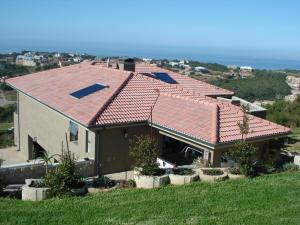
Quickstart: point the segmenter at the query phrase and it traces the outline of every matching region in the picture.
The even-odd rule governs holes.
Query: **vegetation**
[[[195,171],[191,170],[193,169],[183,168],[179,168],[177,169],[173,169],[173,173],[177,175],[191,175],[195,174]]]
[[[204,175],[208,175],[213,176],[223,175],[225,173],[220,169],[202,169]]]
[[[189,61],[188,65],[189,64],[192,67],[196,67],[201,66],[206,68],[210,70],[224,72],[229,71],[227,67],[223,65],[215,63],[204,63],[196,61]]]
[[[0,107],[0,121],[3,122],[13,122],[13,113],[15,110],[16,106],[14,105],[6,105],[2,107]]]
[[[74,155],[73,157],[69,150],[66,151],[63,151],[62,155],[60,157],[60,162],[56,168],[52,170],[48,171],[44,178],[44,186],[50,188],[49,192],[49,196],[52,197],[57,197],[68,196],[72,195],[70,188],[75,187],[79,184],[79,178],[76,173],[75,168],[75,164]]]
[[[152,140],[154,139],[148,135],[142,136],[144,135],[140,136],[136,136],[134,139],[130,140],[130,154],[133,158],[134,162],[134,167],[138,169],[140,169],[141,174],[146,175],[159,175],[163,172],[158,168],[157,162],[157,159],[159,152],[158,144],[156,140]]]
[[[278,100],[276,101],[271,105],[266,105],[267,111],[268,109],[267,119],[276,123],[287,126],[292,127],[299,127],[300,125],[300,96],[298,96],[296,100],[292,102],[282,100]]]
[[[229,173],[231,174],[238,175],[242,174],[242,173],[239,167],[231,167],[233,168],[229,168]]]
[[[0,77],[5,76],[11,77],[16,76],[27,74],[35,71],[35,68],[33,67],[29,67],[20,65],[10,64],[5,64],[5,67],[1,70],[0,71]]]
[[[249,119],[246,112],[247,112],[247,107],[242,107],[243,114],[243,118],[242,122],[238,122],[238,124],[242,138],[240,141],[236,142],[232,150],[228,153],[239,165],[239,167],[242,173],[246,176],[251,176],[255,175],[255,169],[256,163],[253,159],[257,153],[256,149],[252,144],[247,142],[246,139],[246,135],[250,132],[249,123]]]
[[[264,75],[260,75],[260,73],[256,73],[258,74],[254,77],[241,79],[226,79],[208,80],[208,82],[220,87],[230,90],[234,91],[237,96],[244,99],[249,101],[262,100],[272,100],[281,98],[291,93],[291,89],[285,81],[285,76],[273,75],[268,76]]]
[[[36,224],[63,224],[67,225],[88,224],[202,224],[210,225],[215,224],[227,225],[238,224],[250,225],[254,224],[289,225],[299,224],[300,218],[300,172],[277,174],[259,177],[252,179],[230,180],[220,183],[197,182],[187,185],[177,187],[171,186],[151,190],[131,189],[121,189],[110,192],[100,193],[79,198],[50,199],[40,202],[23,201],[11,199],[0,199],[0,224],[6,225],[11,224],[17,225]]]
[[[282,171],[289,171],[287,172],[298,171],[300,169],[299,166],[295,165],[296,164],[289,162],[291,163],[286,163],[284,164],[282,169],[284,170]]]

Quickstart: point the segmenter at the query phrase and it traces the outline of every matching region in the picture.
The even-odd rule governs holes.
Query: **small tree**
[[[39,157],[45,166],[45,174],[48,174],[49,166],[50,165],[52,165],[52,160],[56,159],[55,158],[55,156],[59,156],[58,154],[50,155],[46,152],[42,157]]]
[[[44,184],[45,186],[50,188],[49,193],[51,197],[57,196],[59,197],[71,194],[70,189],[72,186],[76,185],[77,181],[78,181],[78,177],[75,172],[75,162],[74,158],[70,152],[71,151],[63,151],[62,155],[60,157],[60,162],[56,168],[48,172],[45,176],[44,180]]]
[[[136,136],[134,139],[130,140],[130,154],[133,158],[134,162],[134,168],[138,168],[142,171],[139,171],[144,175],[156,175],[159,171],[157,162],[157,158],[159,154],[159,150],[157,141],[153,140],[149,135],[143,136],[144,135],[140,136]]]
[[[232,158],[238,163],[241,171],[245,176],[253,176],[255,173],[255,166],[256,162],[253,159],[257,151],[255,147],[251,144],[246,142],[246,138],[247,134],[249,134],[250,130],[249,123],[249,119],[247,113],[247,107],[243,106],[242,107],[241,106],[243,113],[243,118],[242,122],[238,122],[238,124],[242,138],[234,146],[233,150],[229,153]]]

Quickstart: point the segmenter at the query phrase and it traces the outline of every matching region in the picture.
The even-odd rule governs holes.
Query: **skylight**
[[[175,80],[171,77],[170,76],[168,73],[160,72],[155,72],[151,73],[153,74],[155,78],[167,83],[172,84],[177,84],[177,81]]]
[[[94,84],[79,90],[72,93],[69,94],[74,97],[79,99],[96,92],[108,87],[108,86],[101,84],[98,83]]]

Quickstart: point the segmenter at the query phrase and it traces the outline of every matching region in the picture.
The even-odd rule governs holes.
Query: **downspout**
[[[100,131],[96,131],[96,138],[95,153],[95,175],[100,175],[100,166],[101,168],[100,159]]]
[[[18,151],[22,150],[19,148],[21,147],[20,142],[21,137],[20,136],[20,117],[19,113],[20,115],[20,111],[19,96],[19,91],[17,91],[17,110],[18,126]]]

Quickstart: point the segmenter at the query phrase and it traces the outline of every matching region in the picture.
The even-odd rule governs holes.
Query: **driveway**
[[[27,161],[23,154],[19,151],[17,151],[17,147],[13,146],[11,147],[0,149],[0,158],[4,160],[3,165],[7,165],[23,163],[27,163]]]

